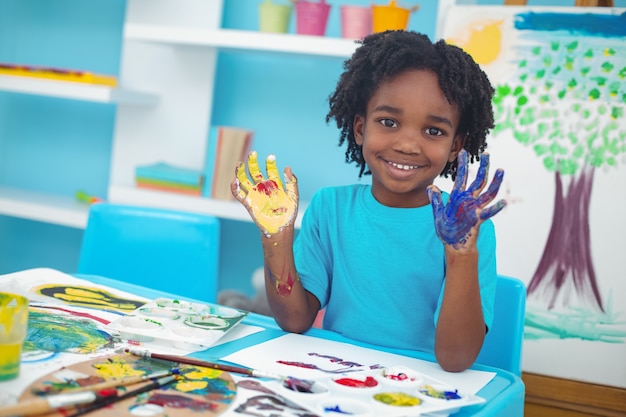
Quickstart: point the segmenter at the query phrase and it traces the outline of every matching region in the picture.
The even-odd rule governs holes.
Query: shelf
[[[228,201],[205,198],[172,193],[149,190],[134,188],[136,187],[110,186],[108,194],[108,198],[110,202],[121,204],[141,205],[146,206],[203,213],[226,219],[251,222],[250,216],[242,204],[237,201]],[[304,208],[301,203],[300,211],[295,224],[296,228],[299,228],[301,223],[301,216],[304,211]]]
[[[33,77],[16,76],[6,75],[0,75],[0,90],[20,93],[42,95],[63,98],[97,102],[122,104],[145,105],[151,105],[156,104],[158,98],[154,95],[101,85],[45,79],[40,79]]]
[[[6,187],[0,187],[0,214],[14,217],[66,226],[75,228],[84,229],[86,225],[89,208],[88,204],[78,202],[75,198],[22,190]]]
[[[307,35],[269,33],[262,32],[226,29],[219,29],[215,30],[194,28],[131,23],[124,26],[124,39],[151,42],[203,46],[227,49],[271,52],[345,58],[350,57],[358,45],[353,39],[337,38]]]

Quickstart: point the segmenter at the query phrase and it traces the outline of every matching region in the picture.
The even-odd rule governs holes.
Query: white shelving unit
[[[0,75],[0,90],[25,94],[31,94],[48,96],[60,98],[81,100],[106,103],[136,105],[145,105],[149,106],[157,103],[159,98],[155,95],[119,88],[115,88],[101,85],[73,82],[54,80],[40,79],[33,77],[22,76]]]
[[[357,46],[353,40],[347,39],[224,29],[220,29],[223,0],[128,0],[123,38],[122,65],[119,88],[13,76],[0,76],[0,90],[72,99],[116,104],[117,108],[109,184],[107,199],[112,202],[177,209],[205,213],[228,219],[250,221],[249,215],[239,203],[139,189],[134,186],[134,170],[136,166],[161,160],[192,169],[204,169],[206,145],[211,113],[217,53],[221,49],[247,51],[251,53],[273,53],[338,58],[348,58]],[[0,214],[79,228],[85,228],[88,207],[69,198],[29,192],[0,187]],[[300,213],[304,212],[307,203],[301,202]],[[295,224],[300,225],[300,215]]]
[[[0,187],[0,214],[37,221],[76,228],[85,228],[87,220],[88,209],[87,205],[79,202],[72,198],[49,194],[40,193],[6,187]]]
[[[290,34],[279,34],[227,29],[219,29],[215,30],[139,24],[126,24],[125,29],[125,38],[128,39],[180,45],[193,45],[224,49],[244,50],[256,52],[285,53],[289,54],[348,58],[354,51],[356,46],[355,41],[350,39]]]

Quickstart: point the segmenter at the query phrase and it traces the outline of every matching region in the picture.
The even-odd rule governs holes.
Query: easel
[[[575,6],[586,7],[614,7],[614,0],[575,0]],[[503,4],[508,5],[524,6],[527,4],[527,0],[505,0]]]

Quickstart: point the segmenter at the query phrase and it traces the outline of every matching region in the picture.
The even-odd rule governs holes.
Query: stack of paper
[[[230,185],[235,175],[235,168],[240,161],[245,161],[251,146],[253,131],[241,128],[222,126],[213,126],[210,130],[205,169],[205,182],[203,192],[203,196],[217,199],[228,200],[233,199],[232,194],[230,189]]]
[[[200,196],[202,193],[203,181],[203,175],[200,171],[174,166],[164,162],[159,162],[154,164],[136,167],[135,172],[136,187],[167,191]]]

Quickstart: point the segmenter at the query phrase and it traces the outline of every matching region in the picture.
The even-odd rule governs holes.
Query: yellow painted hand
[[[284,171],[286,183],[284,187],[280,177],[274,155],[269,155],[266,159],[267,180],[263,175],[259,167],[256,150],[248,154],[248,172],[252,181],[248,178],[245,163],[241,163],[237,166],[234,179],[231,185],[232,195],[245,206],[257,226],[268,236],[294,224],[297,215],[299,198],[296,178],[288,167]]]

